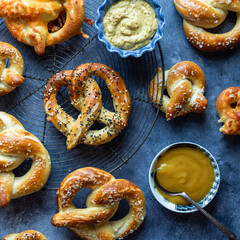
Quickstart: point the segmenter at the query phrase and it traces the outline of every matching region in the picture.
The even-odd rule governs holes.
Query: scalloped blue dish
[[[133,50],[126,50],[120,49],[110,44],[106,37],[103,26],[103,19],[107,11],[113,3],[117,2],[119,0],[104,0],[103,4],[99,7],[97,11],[98,15],[95,25],[98,30],[98,39],[105,44],[106,47],[109,52],[117,52],[120,56],[125,58],[129,56],[137,57],[141,57],[143,53],[154,50],[155,46],[156,43],[162,38],[163,34],[162,30],[165,23],[164,18],[162,11],[162,7],[159,5],[157,1],[153,0],[144,0],[154,9],[158,23],[158,27],[156,32],[150,43],[143,47],[139,49]]]
[[[154,181],[153,176],[155,169],[155,167],[160,156],[161,156],[167,151],[173,148],[178,147],[189,147],[198,149],[202,151],[210,160],[212,164],[214,171],[214,179],[212,187],[207,195],[199,202],[198,203],[202,208],[209,204],[215,196],[218,190],[220,183],[220,172],[217,161],[215,159],[210,152],[203,147],[197,144],[189,142],[177,142],[179,143],[175,143],[168,146],[163,149],[157,154],[152,162],[149,172],[149,182],[151,190],[154,196],[159,203],[166,208],[174,212],[183,213],[189,213],[197,211],[196,207],[190,204],[191,205],[178,205],[170,202],[161,195],[158,191],[156,186],[155,185]]]

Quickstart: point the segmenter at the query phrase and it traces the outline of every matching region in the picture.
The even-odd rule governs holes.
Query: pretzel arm
[[[127,121],[119,114],[114,112],[112,112],[103,107],[102,106],[102,110],[99,116],[98,121],[107,125],[116,127],[122,129],[127,125]]]
[[[84,2],[83,0],[77,0],[79,1],[71,0],[64,0],[64,5],[63,3],[66,13],[66,20],[63,27],[58,31],[53,33],[49,34],[47,43],[49,46],[60,43],[79,33],[81,31],[81,27],[83,22],[85,13]]]
[[[202,51],[211,52],[221,51],[234,47],[240,43],[240,13],[237,13],[237,20],[235,25],[233,29],[230,31],[226,33],[219,34],[215,34],[211,33],[200,27],[195,26],[191,24],[187,21],[185,20],[183,21],[184,31],[188,40],[189,40],[192,45]]]
[[[48,117],[47,119],[53,123],[56,128],[66,136],[70,130],[71,126],[74,121],[74,119],[63,110],[57,103],[57,95],[61,87],[67,86],[69,78],[70,78],[72,71],[62,71],[51,78],[45,88],[43,95],[43,106],[46,113]]]
[[[12,155],[12,156],[6,153],[0,149],[0,154],[1,152],[0,159],[0,172],[2,172],[11,171],[19,166],[25,159],[25,157],[23,156]]]
[[[174,0],[174,3],[177,10],[180,13],[182,17],[192,24],[199,27],[210,28],[214,28],[218,26],[225,20],[227,15],[227,11],[222,9],[216,8],[208,4],[203,1],[181,0]]]
[[[14,174],[11,172],[6,172],[8,173],[1,172],[0,175],[0,207],[7,207],[9,205],[12,195],[12,190],[14,182]]]
[[[166,117],[168,121],[169,120],[173,119],[174,117],[178,115],[185,106],[188,101],[189,97],[192,95],[190,91],[189,91],[192,87],[190,82],[185,80],[179,79],[178,84],[173,90],[171,93],[171,98],[167,107]]]
[[[71,149],[77,145],[79,140],[81,140],[86,134],[88,130],[93,124],[98,117],[100,113],[102,105],[102,100],[100,88],[96,82],[88,81],[87,82],[85,88],[86,88],[85,99],[83,107],[81,113],[71,127],[69,134],[67,137],[67,149]]]
[[[100,224],[106,221],[112,217],[115,212],[111,210],[113,206],[109,207],[105,207],[107,206],[99,207],[99,206],[96,208],[76,209],[67,210],[67,211],[55,214],[52,219],[52,224],[57,227],[77,227],[87,223],[88,221],[88,224]]]

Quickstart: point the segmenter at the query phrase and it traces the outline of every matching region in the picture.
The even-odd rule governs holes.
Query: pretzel
[[[40,190],[45,184],[47,180],[50,173],[50,159],[49,155],[47,151],[39,140],[32,134],[25,130],[21,123],[17,119],[10,115],[4,112],[0,112],[0,207],[7,207],[10,202],[10,200],[24,196]],[[16,177],[12,171],[20,165],[26,158],[30,158],[33,160],[32,165],[29,171],[24,175],[20,177]]]
[[[217,100],[216,107],[218,114],[220,118],[219,122],[221,122],[225,124],[219,130],[225,134],[232,135],[240,135],[240,87],[231,87],[226,89],[219,95],[219,96]]]
[[[240,0],[179,0],[174,0],[175,7],[184,19],[183,23],[185,34],[190,43],[196,48],[202,51],[207,52],[217,52],[226,50],[234,47],[240,43]],[[236,12],[237,20],[235,25],[232,30],[226,33],[220,34],[214,34],[204,30],[214,28],[220,25],[225,19],[229,11]]]
[[[171,120],[176,117],[184,115],[190,112],[201,113],[205,111],[207,107],[207,99],[203,95],[205,91],[205,85],[206,85],[204,73],[198,65],[192,62],[187,61],[183,61],[176,64],[169,70],[165,71],[166,81],[165,87],[169,96],[163,95],[162,105],[159,109],[165,113],[166,113],[166,119]],[[156,104],[160,103],[162,88],[162,69],[157,67],[156,71],[157,73],[153,80],[150,83],[148,94],[151,101]]]
[[[47,119],[53,123],[57,129],[67,137],[67,149],[71,149],[79,143],[82,143],[90,145],[96,145],[103,144],[110,141],[117,136],[126,125],[129,117],[131,106],[129,93],[121,76],[108,66],[98,63],[87,63],[77,67],[74,71],[66,70],[57,74],[50,79],[44,91],[43,98],[43,103],[44,109],[48,117]],[[76,120],[69,116],[57,103],[57,99],[56,99],[59,89],[64,86],[68,86],[68,88],[71,104],[81,112]],[[96,81],[90,78],[88,78],[92,75],[99,77],[105,81],[110,92],[113,98],[113,102],[115,113],[105,109],[102,103],[102,98],[101,91]],[[96,120],[97,121],[106,125],[105,127],[99,130],[91,130],[90,128]]]
[[[59,212],[52,217],[52,225],[59,227],[67,227],[75,233],[79,237],[83,239],[100,240],[111,240],[121,238],[131,233],[139,227],[143,221],[145,216],[145,198],[140,188],[130,181],[122,179],[116,179],[109,173],[97,168],[89,167],[79,169],[73,172],[66,177],[61,184],[57,192],[57,201]],[[73,199],[77,192],[84,188],[84,187],[92,189],[92,193],[88,196],[85,209],[77,209],[73,203]],[[121,199],[125,199],[128,201],[130,210],[128,214],[123,219],[116,221],[109,221],[116,211]]]
[[[34,47],[37,54],[42,55],[45,53],[45,47],[63,42],[72,37],[79,34],[86,38],[88,36],[82,32],[82,23],[83,25],[85,11],[84,6],[84,0],[34,0],[0,0],[0,15],[4,20],[7,27],[14,37],[19,41]],[[54,28],[55,23],[53,22],[61,19],[60,14],[66,14],[66,20],[64,20],[63,25],[59,28]]]
[[[26,239],[33,240],[48,240],[43,234],[37,231],[33,230],[28,230],[20,233],[16,233],[8,235],[1,240],[28,240]]]
[[[16,48],[9,44],[4,42],[0,42],[0,96],[7,94],[14,90],[17,86],[19,86],[23,83],[25,79],[22,76],[24,68],[24,64],[23,59],[20,53]],[[9,66],[10,67],[6,68],[6,59],[10,60],[9,61]]]

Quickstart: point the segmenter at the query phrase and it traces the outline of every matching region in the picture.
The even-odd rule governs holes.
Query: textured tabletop
[[[182,141],[189,141],[200,144],[211,152],[218,162],[221,174],[221,182],[216,198],[205,208],[222,223],[231,229],[240,237],[240,156],[240,137],[223,135],[219,130],[220,126],[215,106],[218,95],[226,88],[232,86],[240,86],[239,69],[240,56],[239,52],[240,46],[226,52],[215,54],[203,53],[193,48],[185,38],[182,26],[182,17],[176,12],[173,1],[163,0],[161,2],[166,23],[163,38],[160,42],[163,50],[166,70],[179,61],[188,60],[195,62],[202,68],[206,76],[207,85],[205,94],[208,100],[208,108],[204,114],[191,114],[166,122],[164,114],[160,113],[153,129],[146,141],[136,154],[124,166],[112,173],[117,178],[125,178],[137,184],[143,191],[146,198],[147,213],[144,222],[138,230],[124,239],[131,239],[144,240],[149,239],[154,240],[165,239],[169,240],[178,239],[190,240],[224,239],[222,233],[210,222],[198,212],[189,214],[179,214],[171,212],[164,208],[156,201],[151,192],[148,183],[148,173],[151,162],[155,155],[164,147],[172,143]],[[57,228],[50,225],[51,218],[57,211],[55,196],[56,191],[43,190],[37,193],[12,201],[6,209],[0,209],[0,238],[10,233],[23,231],[27,229],[35,229],[42,232],[51,240],[77,239],[72,232],[65,228]],[[74,201],[76,206],[83,207],[86,197],[86,193],[78,193]],[[121,218],[126,213],[127,205],[123,200],[115,218]],[[98,44],[104,49],[103,43]],[[230,26],[233,19],[229,19]],[[130,61],[137,61],[135,58]]]

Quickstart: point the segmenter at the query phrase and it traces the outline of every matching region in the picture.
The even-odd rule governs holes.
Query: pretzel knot
[[[52,217],[52,225],[59,227],[68,227],[76,234],[83,239],[100,240],[106,239],[111,240],[123,237],[132,232],[140,226],[145,216],[145,198],[140,188],[130,181],[122,179],[115,179],[111,174],[99,169],[91,167],[79,169],[70,174],[64,179],[59,188],[57,194],[57,201],[59,212]],[[92,189],[92,193],[88,197],[86,203],[86,209],[76,209],[73,203],[73,199],[77,192],[84,188],[84,187]],[[124,198],[128,201],[130,210],[128,214],[123,219],[116,221],[107,221],[113,216],[117,209],[119,204],[119,201]]]
[[[240,0],[211,0],[213,1],[205,0],[174,0],[174,3],[177,10],[185,20],[183,22],[184,30],[187,38],[193,46],[200,50],[207,52],[212,52],[223,51],[232,48],[240,43]],[[225,19],[229,11],[236,12],[237,20],[235,25],[232,30],[226,33],[220,34],[214,34],[204,30],[214,28],[220,25]]]
[[[176,64],[169,70],[165,72],[166,82],[165,87],[169,96],[163,94],[163,101],[160,110],[166,113],[167,120],[171,120],[176,117],[184,115],[190,112],[202,113],[206,110],[207,106],[207,99],[203,95],[205,91],[205,85],[206,85],[204,73],[199,66],[192,62],[187,61],[183,61]],[[160,103],[162,88],[162,70],[163,69],[160,68],[156,69],[157,74],[150,83],[148,94],[150,99],[154,103],[158,104]]]
[[[50,173],[50,159],[49,155],[47,151],[38,139],[32,134],[26,131],[19,121],[12,116],[4,112],[0,112],[0,207],[7,207],[11,200],[19,197],[27,195],[40,190],[45,184],[47,180]],[[12,171],[20,165],[26,158],[31,158],[33,161],[30,170],[24,175],[20,177],[16,177]]]
[[[37,231],[33,230],[28,230],[20,233],[16,233],[8,235],[1,240],[25,240],[23,239],[28,240],[26,239],[33,240],[48,240],[43,234]]]
[[[131,107],[130,102],[130,96],[123,80],[118,73],[105,65],[97,63],[88,63],[79,66],[73,71],[62,71],[51,78],[45,88],[43,96],[43,104],[45,112],[48,116],[48,120],[52,122],[58,130],[62,132],[67,138],[67,149],[71,149],[79,143],[82,143],[90,145],[99,145],[110,141],[119,134],[126,125],[129,117]],[[57,103],[57,96],[59,89],[64,86],[68,86],[68,88],[71,104],[80,111],[80,114],[76,120],[66,113]],[[116,112],[111,112],[102,106],[102,98],[101,91],[96,81],[89,77],[92,75],[99,77],[105,81],[109,90],[112,95],[114,108]],[[96,120],[97,121],[106,125],[105,127],[99,130],[91,130],[90,128]]]
[[[19,41],[34,47],[37,54],[41,55],[45,53],[45,47],[60,43],[65,41],[71,37],[80,34],[87,37],[82,31],[81,27],[82,27],[85,12],[83,0],[44,0],[45,1],[39,0],[0,0],[0,15],[4,20],[7,27],[14,37]],[[59,28],[54,27],[55,23],[51,22],[59,19],[62,24]],[[66,18],[63,23],[61,20],[61,14],[65,14]]]
[[[219,130],[225,134],[232,135],[240,135],[240,87],[231,87],[226,89],[219,95],[219,96],[217,100],[216,107],[218,114],[220,118],[219,122],[221,122],[225,124]]]
[[[23,83],[25,79],[22,76],[24,68],[24,64],[23,59],[20,53],[16,48],[9,44],[4,42],[0,42],[0,96],[3,95],[7,94],[14,90],[17,86],[19,86]],[[7,58],[9,61],[9,66],[10,67],[6,68],[6,62]]]

